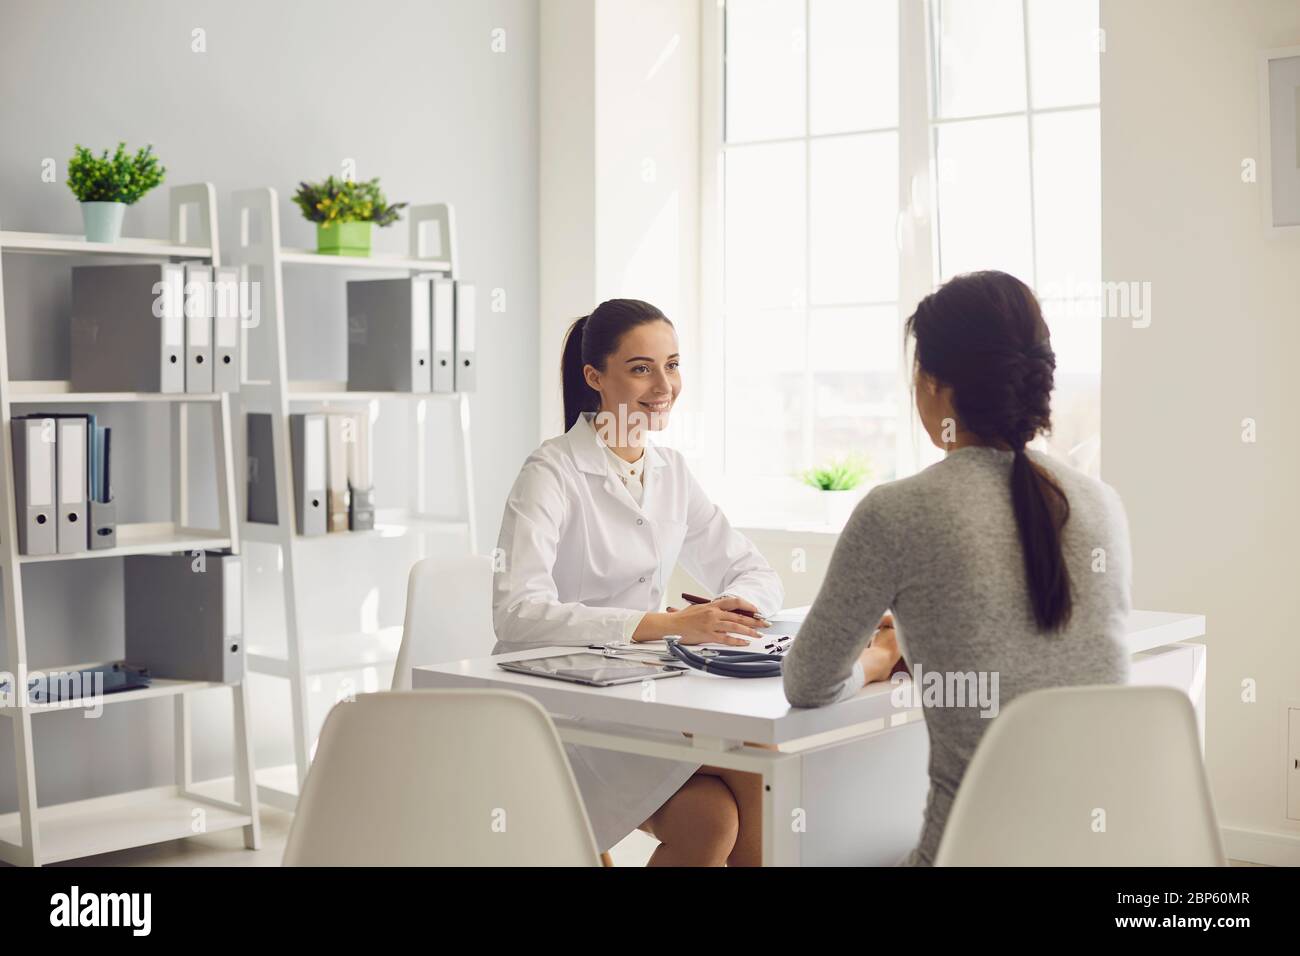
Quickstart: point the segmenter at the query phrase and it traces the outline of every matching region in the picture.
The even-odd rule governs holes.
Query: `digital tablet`
[[[589,650],[568,654],[498,662],[498,666],[507,671],[601,687],[680,676],[685,672],[686,668],[678,665],[648,663],[644,661],[609,657]]]

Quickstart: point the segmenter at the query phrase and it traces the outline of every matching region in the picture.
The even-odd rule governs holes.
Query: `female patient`
[[[571,326],[563,348],[562,371],[567,434],[547,441],[527,459],[507,501],[498,545],[504,565],[494,578],[495,654],[551,645],[588,645],[679,636],[683,644],[748,642],[730,635],[758,636],[763,622],[741,612],[770,614],[781,608],[783,592],[779,577],[700,489],[678,452],[648,443],[648,432],[664,428],[681,388],[679,347],[673,325],[657,308],[637,300],[610,300]],[[650,862],[683,865],[758,864],[761,850],[761,790],[756,775],[681,762],[572,746],[566,748],[600,848],[604,851],[639,826],[661,841]],[[723,598],[677,611],[657,612],[676,562]]]
[[[824,583],[785,665],[784,682],[789,701],[800,706],[820,706],[854,694],[865,682],[886,678],[901,649],[913,672],[973,675],[985,693],[961,700],[922,700],[930,741],[930,786],[920,841],[905,862],[914,865],[932,864],[955,793],[989,720],[1018,695],[1041,687],[1124,682],[1128,666],[1121,635],[1130,604],[1130,553],[1124,509],[1113,489],[1025,446],[1049,426],[1055,359],[1038,303],[1027,285],[1001,272],[959,276],[922,301],[906,325],[915,342],[915,402],[930,440],[947,452],[945,459],[912,477],[877,487],[860,503],[838,542]],[[865,622],[875,622],[887,607],[894,613],[898,641],[877,639],[864,652]]]

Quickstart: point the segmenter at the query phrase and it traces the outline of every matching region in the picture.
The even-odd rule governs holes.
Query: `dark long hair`
[[[599,410],[600,394],[586,383],[583,369],[588,364],[604,372],[607,358],[617,350],[624,333],[637,326],[652,321],[671,322],[658,308],[644,301],[632,299],[612,299],[601,303],[590,315],[576,319],[566,333],[562,351],[561,374],[566,432],[573,426],[582,412]]]
[[[1068,622],[1072,609],[1071,583],[1062,548],[1061,532],[1069,516],[1069,502],[1061,486],[1025,453],[1025,445],[1040,432],[1050,430],[1050,396],[1054,383],[1055,357],[1038,301],[1026,284],[1004,272],[986,271],[957,276],[920,302],[905,327],[916,343],[916,367],[952,390],[952,403],[963,427],[987,443],[1015,451],[1010,488],[1034,614],[1041,631],[1057,631]]]

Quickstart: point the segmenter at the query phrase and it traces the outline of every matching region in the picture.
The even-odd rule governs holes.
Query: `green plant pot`
[[[317,252],[321,254],[365,257],[370,255],[373,222],[344,222],[327,226],[322,223],[317,223]]]
[[[91,242],[114,243],[120,238],[122,225],[126,204],[121,202],[88,201],[80,203],[86,239]]]

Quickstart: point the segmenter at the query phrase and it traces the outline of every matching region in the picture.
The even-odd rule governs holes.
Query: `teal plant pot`
[[[120,237],[126,204],[121,202],[87,201],[81,203],[86,240],[91,242],[110,243],[116,242]]]
[[[345,222],[328,225],[321,223],[317,223],[317,252],[321,254],[363,257],[369,256],[371,251],[372,222]]]

